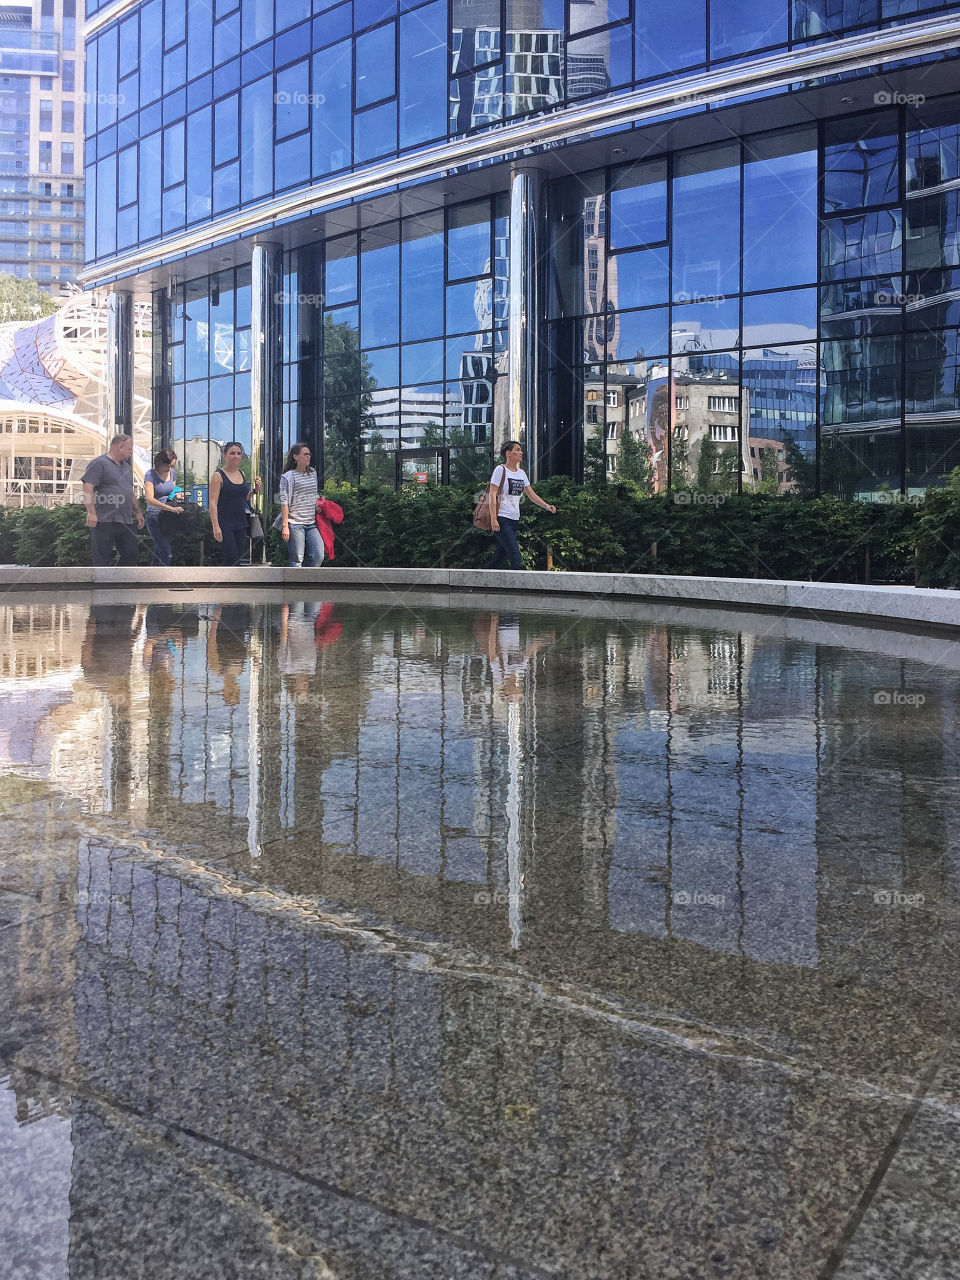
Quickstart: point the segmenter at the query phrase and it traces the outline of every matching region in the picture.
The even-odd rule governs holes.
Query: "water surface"
[[[281,603],[187,593],[11,605],[0,612],[0,993],[0,1146],[16,1192],[0,1210],[0,1233],[21,1276],[237,1276],[365,1278],[953,1275],[959,1067],[954,1041],[960,966],[956,642],[763,618],[610,606],[543,611],[431,605],[429,596],[348,596]]]

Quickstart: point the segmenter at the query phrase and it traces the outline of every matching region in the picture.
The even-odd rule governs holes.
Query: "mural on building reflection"
[[[383,912],[406,924],[443,903],[465,931],[502,931],[515,949],[579,916],[593,929],[656,939],[684,938],[709,949],[805,966],[817,964],[823,908],[818,876],[843,830],[841,791],[824,782],[825,769],[846,776],[852,707],[862,741],[855,758],[884,757],[884,771],[862,771],[861,790],[888,793],[891,770],[905,795],[945,768],[907,717],[873,697],[877,685],[901,686],[901,663],[741,633],[508,613],[391,610],[317,601],[286,604],[23,606],[3,612],[8,644],[0,678],[11,712],[3,742],[3,772],[24,772],[75,797],[89,811],[103,810],[200,860],[246,849],[245,870],[288,889]],[[924,725],[952,716],[952,696],[940,673],[925,675]],[[688,891],[713,895],[717,910],[685,912]],[[478,892],[503,912],[472,912]],[[904,844],[903,883],[914,873]]]

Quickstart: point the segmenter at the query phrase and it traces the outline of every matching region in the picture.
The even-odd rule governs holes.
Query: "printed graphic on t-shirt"
[[[507,492],[509,496],[518,496],[522,494],[524,490],[524,484],[522,480],[518,478],[512,478],[508,477],[507,486]]]

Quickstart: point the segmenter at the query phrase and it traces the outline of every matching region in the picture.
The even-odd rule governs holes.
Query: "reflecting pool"
[[[960,773],[957,756],[959,641],[770,616],[560,598],[531,610],[507,594],[445,604],[428,593],[332,593],[304,599],[181,592],[8,598],[0,613],[0,1061],[0,1255],[14,1260],[4,1277],[276,1277],[399,1280],[692,1277],[947,1277],[959,1271],[960,1052]]]

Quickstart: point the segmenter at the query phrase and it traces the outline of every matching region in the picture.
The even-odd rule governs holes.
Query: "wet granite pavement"
[[[911,1277],[945,1279],[960,1271],[960,1057],[956,1041],[960,935],[960,795],[955,732],[960,646],[945,641],[934,664],[904,635],[901,654],[831,644],[690,624],[321,601],[290,605],[24,605],[5,622],[11,657],[0,679],[0,1158],[8,1179],[0,1212],[0,1271],[11,1278],[332,1277],[356,1280]]]

